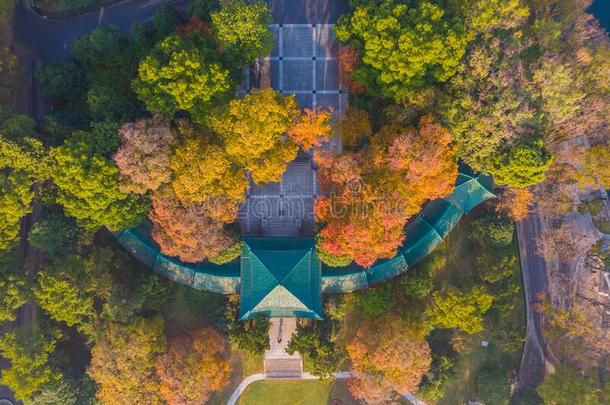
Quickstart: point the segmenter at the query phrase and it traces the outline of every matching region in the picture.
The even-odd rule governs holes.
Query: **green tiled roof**
[[[251,319],[260,315],[271,317],[298,317],[318,319],[322,319],[321,282],[321,264],[315,252],[314,238],[250,238],[244,237],[241,259],[241,293],[240,320]]]

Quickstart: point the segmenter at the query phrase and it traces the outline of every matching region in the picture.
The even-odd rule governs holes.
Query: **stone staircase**
[[[296,353],[292,355],[288,354],[285,350],[292,336],[296,330],[296,318],[270,318],[269,338],[270,348],[264,355],[264,374],[266,379],[301,379],[303,372],[303,362],[300,354]]]
[[[280,354],[268,352],[265,356],[264,361],[264,374],[267,379],[300,379],[303,373],[301,356],[296,353],[292,356],[286,353]]]

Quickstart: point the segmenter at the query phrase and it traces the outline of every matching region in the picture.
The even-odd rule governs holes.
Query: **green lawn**
[[[256,382],[250,385],[239,399],[238,404],[243,405],[316,405],[331,404],[335,400],[341,401],[338,404],[358,404],[350,396],[347,389],[346,382],[342,380],[338,380],[333,382],[307,381],[262,381]]]

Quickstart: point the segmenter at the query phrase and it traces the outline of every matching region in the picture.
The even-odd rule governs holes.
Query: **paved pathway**
[[[534,241],[540,235],[542,227],[542,219],[533,212],[526,219],[517,223],[517,231],[526,305],[527,327],[526,339],[519,374],[518,388],[534,388],[541,383],[545,374],[546,354],[546,346],[542,332],[543,316],[535,308],[538,294],[547,290],[548,284],[548,272],[546,263],[542,257],[537,254]]]

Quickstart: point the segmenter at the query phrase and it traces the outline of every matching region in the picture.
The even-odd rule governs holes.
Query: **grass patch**
[[[249,386],[240,398],[237,404],[244,405],[312,405],[331,404],[336,401],[341,404],[358,404],[350,395],[345,380],[340,380],[325,382],[307,380],[309,381],[262,381],[256,382]]]

